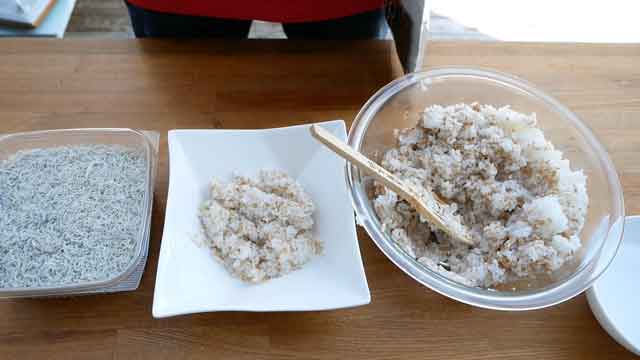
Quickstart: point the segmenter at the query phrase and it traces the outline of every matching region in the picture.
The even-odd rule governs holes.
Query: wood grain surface
[[[482,310],[455,302],[422,287],[391,265],[360,228],[359,237],[373,302],[365,307],[327,312],[287,313],[214,313],[155,320],[151,316],[152,297],[164,215],[168,173],[166,131],[175,128],[266,128],[338,118],[350,121],[369,96],[400,73],[390,42],[323,43],[269,42],[213,42],[70,40],[1,40],[0,45],[0,132],[83,127],[127,127],[158,130],[163,134],[153,216],[150,256],[140,289],[130,293],[60,299],[0,300],[0,359],[252,359],[291,358],[328,359],[623,359],[633,357],[600,329],[583,296],[546,310],[512,313]],[[621,175],[628,213],[640,213],[640,46],[624,45],[522,44],[506,43],[434,42],[428,47],[427,66],[474,65],[510,72],[530,80],[578,113],[606,145]]]

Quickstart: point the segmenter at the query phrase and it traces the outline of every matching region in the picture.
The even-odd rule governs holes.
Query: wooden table
[[[479,359],[519,358],[530,359],[620,359],[633,357],[600,329],[583,296],[546,310],[518,313],[488,311],[457,303],[424,288],[395,268],[360,229],[360,242],[372,295],[372,304],[354,309],[325,312],[291,313],[214,313],[155,320],[151,316],[152,296],[164,215],[168,169],[166,131],[175,128],[263,128],[338,118],[352,119],[361,105],[378,88],[400,74],[389,42],[331,43],[247,42],[87,41],[0,40],[0,132],[77,127],[128,127],[159,130],[163,135],[154,209],[150,256],[140,289],[132,293],[60,299],[0,301],[0,358],[39,359],[255,359],[259,358],[388,359]],[[437,42],[429,45],[428,65],[474,65],[498,69],[525,77],[551,93],[583,117],[609,149],[620,172],[629,213],[640,213],[640,46],[514,44],[510,43]]]

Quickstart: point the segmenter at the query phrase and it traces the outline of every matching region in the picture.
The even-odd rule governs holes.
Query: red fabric
[[[376,9],[382,6],[384,0],[128,0],[133,4],[151,10],[162,12],[233,19],[252,20],[260,20],[280,22],[300,22],[324,20],[338,18]]]

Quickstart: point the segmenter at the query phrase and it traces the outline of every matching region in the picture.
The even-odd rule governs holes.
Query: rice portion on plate
[[[233,276],[250,283],[258,283],[283,275],[300,268],[314,256],[322,253],[322,243],[314,238],[312,233],[314,205],[311,198],[304,190],[300,184],[283,172],[275,170],[261,170],[256,178],[234,175],[230,182],[225,182],[215,179],[211,182],[210,198],[202,204],[199,214],[205,235],[205,243],[211,250],[213,254]]]
[[[375,186],[374,208],[384,228],[403,250],[427,267],[451,279],[470,286],[491,287],[514,280],[553,272],[572,259],[582,244],[578,236],[584,224],[588,205],[586,178],[582,171],[573,171],[561,152],[555,149],[536,125],[535,113],[528,115],[516,112],[507,107],[498,108],[474,103],[449,106],[431,106],[421,113],[416,127],[400,130],[396,134],[397,146],[384,154],[381,164],[388,170],[402,178],[412,186],[430,189],[451,205],[469,229],[475,245],[471,247],[449,239],[447,235],[422,221],[416,211],[394,193],[379,185]]]

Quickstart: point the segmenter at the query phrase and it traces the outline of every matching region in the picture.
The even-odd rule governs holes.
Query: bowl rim
[[[135,252],[130,262],[122,272],[104,280],[81,282],[57,286],[37,287],[4,288],[0,289],[0,298],[29,297],[76,294],[108,288],[115,285],[132,274],[145,254],[147,233],[151,223],[153,178],[155,150],[151,141],[143,132],[128,128],[70,128],[66,129],[41,130],[6,134],[0,137],[0,146],[9,139],[33,136],[45,137],[49,136],[79,134],[85,133],[94,135],[99,134],[108,135],[117,133],[128,134],[138,138],[140,145],[144,147],[146,169],[145,174],[145,194],[143,200],[144,212],[136,240]]]
[[[391,82],[376,92],[364,105],[355,118],[349,132],[348,145],[359,151],[372,118],[386,102],[406,88],[420,84],[428,85],[430,81],[451,78],[472,78],[504,86],[537,100],[548,109],[561,116],[577,130],[592,149],[606,177],[608,185],[613,191],[611,215],[608,219],[606,234],[603,241],[586,264],[569,276],[554,284],[516,295],[507,292],[468,287],[453,281],[427,268],[405,253],[382,231],[378,220],[372,210],[359,178],[359,171],[348,163],[346,167],[346,179],[359,225],[363,226],[378,248],[399,268],[415,280],[435,291],[458,301],[483,308],[499,310],[529,310],[547,307],[571,299],[586,290],[606,269],[611,263],[620,245],[624,226],[624,205],[622,190],[617,173],[607,152],[591,131],[576,115],[554,98],[538,89],[532,84],[515,76],[492,70],[469,67],[439,67],[426,71],[408,74]],[[602,260],[599,255],[608,242],[614,245],[613,251],[608,253],[608,257]],[[597,265],[598,272],[588,272]]]

